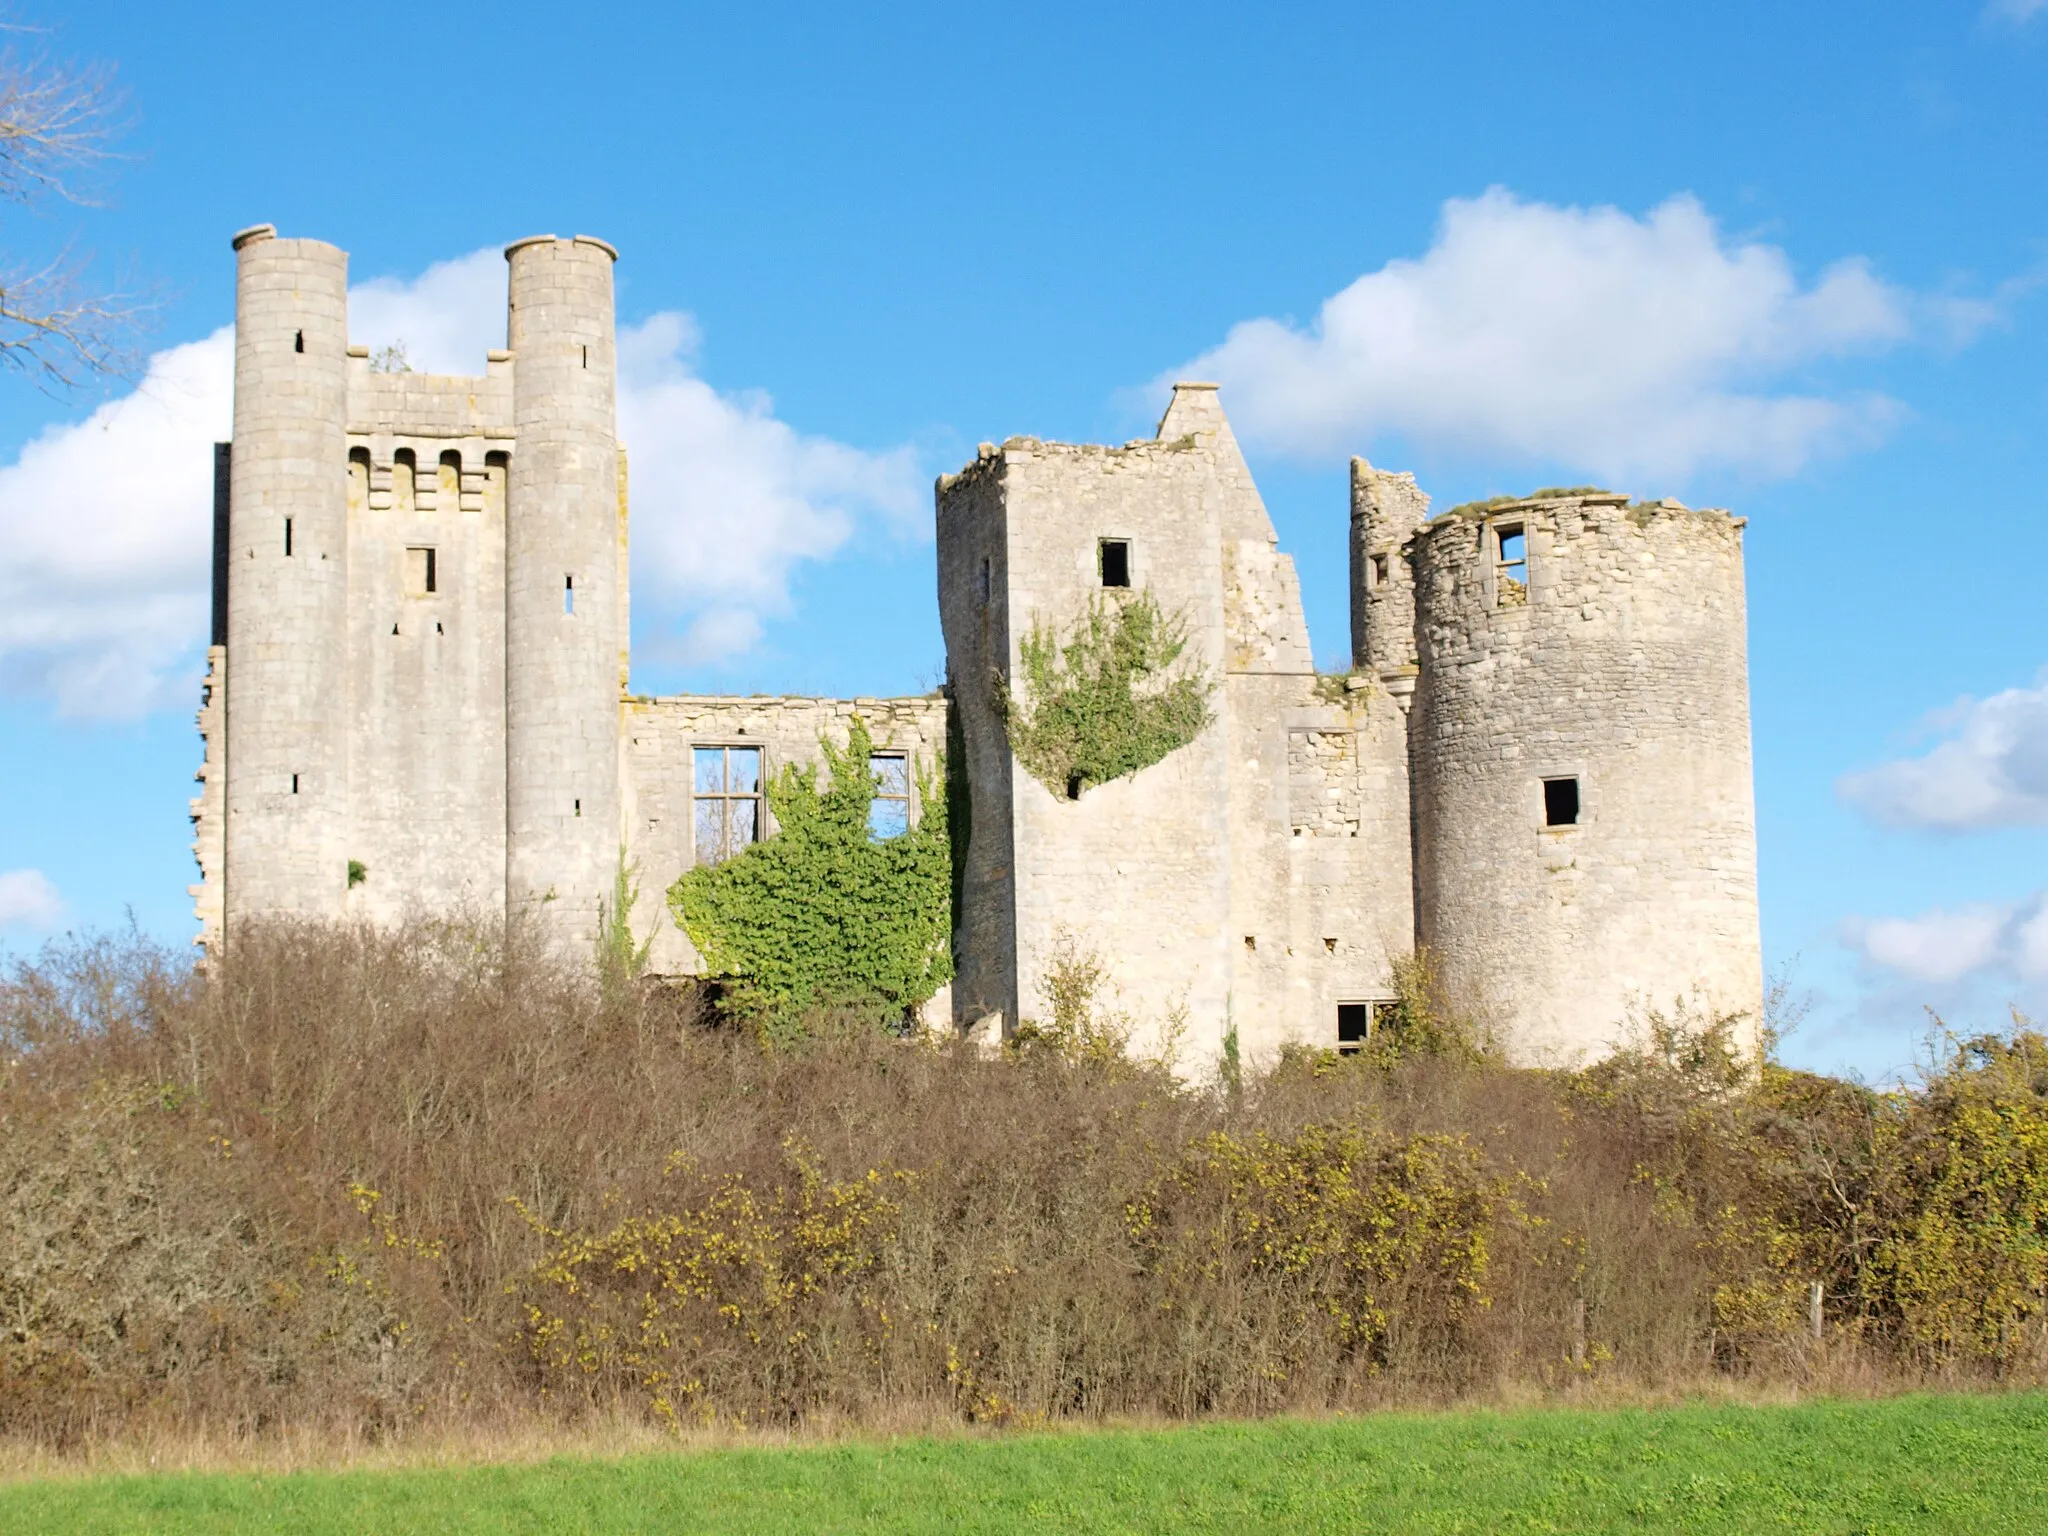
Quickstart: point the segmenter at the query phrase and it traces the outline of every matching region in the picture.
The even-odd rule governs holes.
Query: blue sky
[[[635,481],[636,687],[882,693],[925,687],[941,670],[928,532],[930,478],[1010,433],[1115,441],[1149,431],[1162,380],[1193,366],[1218,375],[1304,589],[1318,658],[1343,654],[1346,456],[1417,471],[1439,505],[1564,480],[1731,507],[1749,517],[1751,652],[1766,953],[1809,1006],[1789,1058],[1882,1076],[1910,1061],[1930,1004],[1964,1028],[1999,1024],[2009,1002],[2048,1011],[2048,644],[2038,592],[2048,510],[2048,6],[1864,3],[1860,6],[823,7],[551,7],[30,6],[51,55],[115,65],[130,124],[93,208],[0,209],[0,250],[17,265],[73,242],[103,273],[156,294],[144,388],[57,401],[0,378],[0,944],[79,924],[189,934],[186,802],[203,612],[205,444],[217,431],[235,229],[261,220],[350,250],[358,341],[405,339],[417,362],[472,371],[502,302],[501,242],[534,231],[595,232],[617,243]]]

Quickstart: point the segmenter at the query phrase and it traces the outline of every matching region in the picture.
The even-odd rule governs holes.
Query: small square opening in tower
[[[407,595],[415,597],[433,595],[437,590],[437,556],[434,547],[408,547],[406,551],[406,581]]]
[[[1339,1054],[1357,1054],[1368,1039],[1370,1031],[1370,1004],[1363,1002],[1340,1002],[1337,1006],[1337,1032]]]
[[[1543,792],[1545,823],[1547,827],[1577,826],[1580,812],[1580,785],[1576,776],[1543,779]]]
[[[1498,606],[1515,606],[1527,601],[1527,546],[1525,528],[1520,524],[1504,524],[1497,527],[1496,599]]]
[[[1369,566],[1370,576],[1370,585],[1375,588],[1386,585],[1389,574],[1389,557],[1385,554],[1376,554],[1371,557]]]
[[[1099,565],[1101,584],[1105,588],[1128,588],[1131,584],[1128,540],[1102,539],[1099,543]]]

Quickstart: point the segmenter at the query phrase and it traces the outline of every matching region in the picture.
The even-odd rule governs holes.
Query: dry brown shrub
[[[1655,1020],[1638,1046],[1583,1074],[1511,1070],[1483,1051],[1416,1049],[1368,1059],[1299,1053],[1227,1087],[1194,1086],[1120,1052],[1032,1048],[999,1058],[877,1031],[866,1018],[817,1019],[808,1039],[766,1051],[683,987],[603,985],[514,927],[475,920],[381,929],[278,924],[247,928],[205,976],[138,941],[58,945],[0,985],[0,1434],[46,1446],[202,1425],[228,1435],[303,1435],[313,1425],[351,1443],[496,1423],[859,1424],[1181,1416],[1586,1391],[1667,1393],[1735,1380],[1763,1388],[2024,1377],[2040,1370],[2048,1156],[2037,1045],[1956,1057],[1924,1094],[1895,1096],[1734,1059],[1711,1021]],[[1807,1286],[1824,1285],[1825,1340],[1807,1334]]]

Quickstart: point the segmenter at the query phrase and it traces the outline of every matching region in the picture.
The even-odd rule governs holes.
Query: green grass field
[[[1855,1533],[2048,1530],[2048,1395],[1999,1397],[1927,1397],[1775,1407],[1708,1406],[1660,1410],[1483,1412],[1210,1425],[1150,1432],[1102,1432],[710,1452],[436,1470],[177,1475],[20,1482],[0,1487],[0,1532],[659,1532],[1306,1531],[1549,1532],[1630,1531]]]

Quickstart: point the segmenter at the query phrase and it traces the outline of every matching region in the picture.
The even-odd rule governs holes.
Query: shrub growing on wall
[[[1007,722],[1013,752],[1027,770],[1057,796],[1076,799],[1085,788],[1137,773],[1193,741],[1208,724],[1211,682],[1199,667],[1184,663],[1188,631],[1184,614],[1167,614],[1148,590],[1123,600],[1095,599],[1068,637],[1035,620],[1020,645],[1021,695],[998,678],[998,702]]]
[[[821,740],[829,781],[821,789],[816,765],[786,764],[765,788],[777,833],[722,863],[690,869],[668,891],[671,912],[702,956],[708,973],[724,981],[726,1009],[759,1025],[772,1036],[792,1036],[814,1009],[850,1008],[898,1021],[950,979],[952,873],[944,796],[924,771],[918,774],[919,819],[905,832],[883,840],[870,835],[869,812],[878,788],[868,763],[873,744],[865,723],[856,718],[844,750]]]

